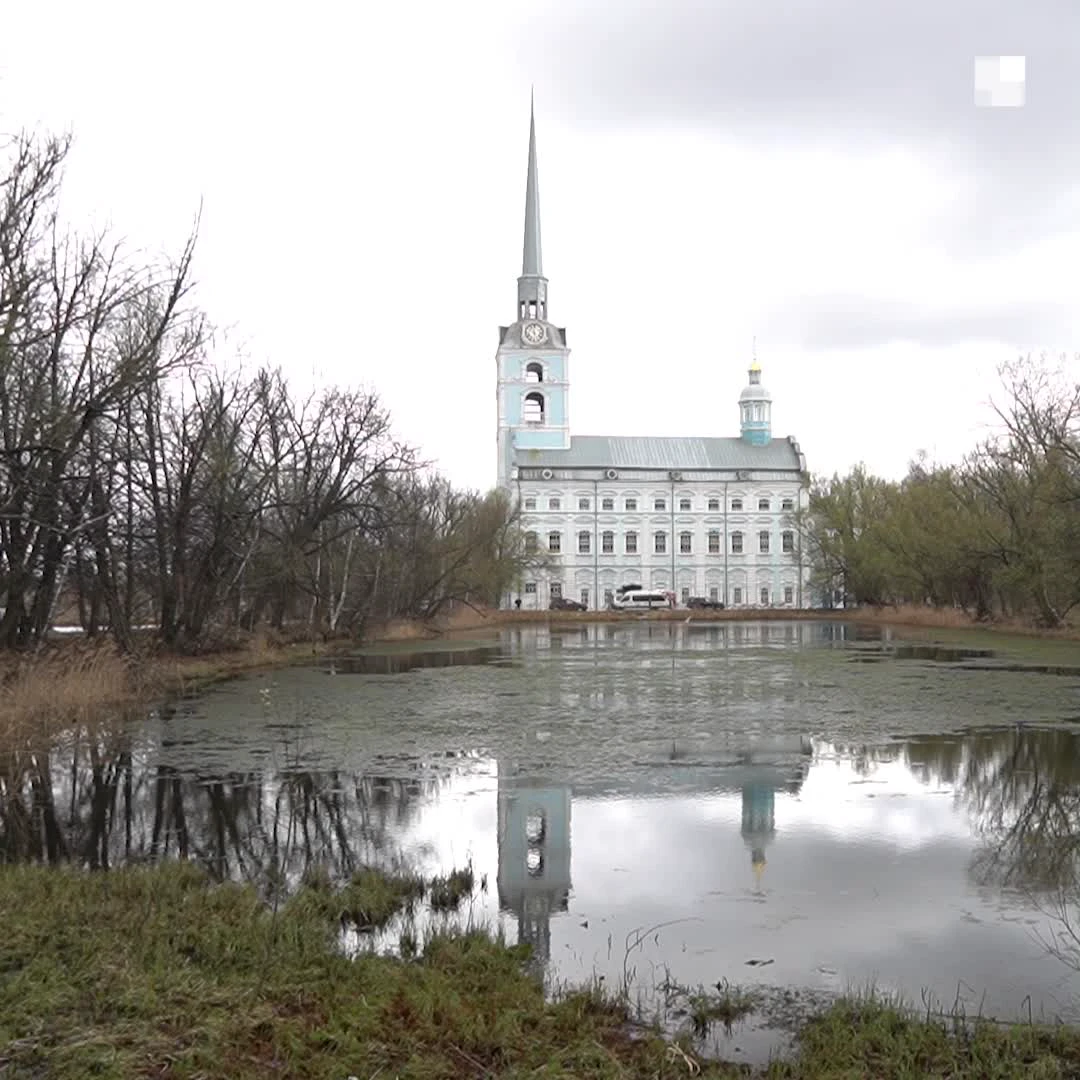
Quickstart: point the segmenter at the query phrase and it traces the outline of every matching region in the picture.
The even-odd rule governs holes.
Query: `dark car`
[[[719,601],[703,597],[689,597],[686,603],[686,606],[693,609],[724,610],[724,603]]]
[[[557,597],[552,599],[548,609],[552,610],[585,611],[587,606],[575,600],[563,597]]]

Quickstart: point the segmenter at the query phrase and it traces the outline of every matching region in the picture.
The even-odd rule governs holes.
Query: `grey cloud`
[[[1071,311],[1061,305],[1018,302],[965,307],[955,306],[930,307],[851,294],[836,294],[801,298],[776,308],[766,320],[773,338],[810,348],[837,349],[861,349],[901,342],[939,348],[982,341],[1024,347],[1066,336],[1075,320]]]
[[[583,128],[710,129],[755,143],[839,147],[906,146],[937,157],[943,168],[968,174],[971,197],[938,236],[947,247],[971,253],[1012,248],[1029,240],[1032,231],[1075,225],[1074,206],[1059,203],[1080,160],[1080,3],[1072,0],[813,0],[802,3],[671,0],[618,6],[561,0],[526,27],[520,62],[551,86],[538,86],[539,102],[566,112]],[[1000,54],[1026,56],[1026,105],[1012,110],[974,107],[974,56]]]

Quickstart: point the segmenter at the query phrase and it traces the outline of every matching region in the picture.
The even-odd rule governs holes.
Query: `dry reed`
[[[887,625],[900,625],[932,629],[949,629],[958,630],[983,629],[1020,635],[1052,639],[1073,640],[1080,639],[1080,628],[1070,625],[1054,629],[1036,627],[1030,620],[1002,617],[980,620],[961,609],[950,607],[937,608],[919,605],[902,604],[897,606],[865,607],[835,613],[844,620]],[[827,618],[829,613],[820,613]]]
[[[639,621],[711,623],[754,621],[837,621],[951,630],[983,629],[1026,636],[1072,640],[1080,639],[1080,627],[1069,626],[1054,630],[1039,629],[1026,620],[999,618],[984,622],[959,609],[909,605],[841,609],[745,608],[717,610],[704,609],[666,608],[644,611],[494,610],[462,611],[446,621],[396,620],[392,640],[429,637],[439,633],[515,624],[575,624],[599,622],[630,622]],[[371,640],[386,640],[376,628]]]
[[[126,658],[111,646],[80,643],[61,646],[37,655],[12,653],[0,656],[0,743],[10,746],[30,737],[88,723],[101,714],[121,710],[135,703],[145,691],[141,674],[130,658]]]
[[[191,691],[212,682],[255,669],[281,664],[300,653],[311,653],[312,644],[286,645],[269,640],[265,635],[256,635],[235,648],[196,656],[188,656],[145,650],[126,656],[110,644],[76,640],[59,642],[36,654],[0,651],[0,748],[12,749],[28,742],[100,721],[169,693]]]

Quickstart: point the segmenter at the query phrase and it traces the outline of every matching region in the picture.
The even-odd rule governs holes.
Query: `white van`
[[[612,607],[617,610],[651,610],[657,608],[670,608],[670,597],[668,592],[657,590],[631,589],[624,592],[620,590],[612,600]]]

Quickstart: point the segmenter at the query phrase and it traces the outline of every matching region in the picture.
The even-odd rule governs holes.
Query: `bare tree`
[[[104,428],[114,432],[130,400],[165,375],[171,362],[182,362],[186,341],[199,329],[187,323],[184,306],[194,245],[194,232],[175,264],[163,268],[136,263],[101,235],[84,240],[62,231],[57,219],[57,196],[67,141],[49,140],[42,145],[25,136],[13,142],[7,176],[0,183],[0,455],[0,556],[3,568],[4,613],[0,620],[0,645],[22,645],[43,635],[63,584],[75,538],[98,524],[107,512],[101,488],[107,448],[116,446]],[[126,636],[113,589],[105,591],[114,628],[123,643]],[[111,573],[107,554],[99,544],[99,573]]]

